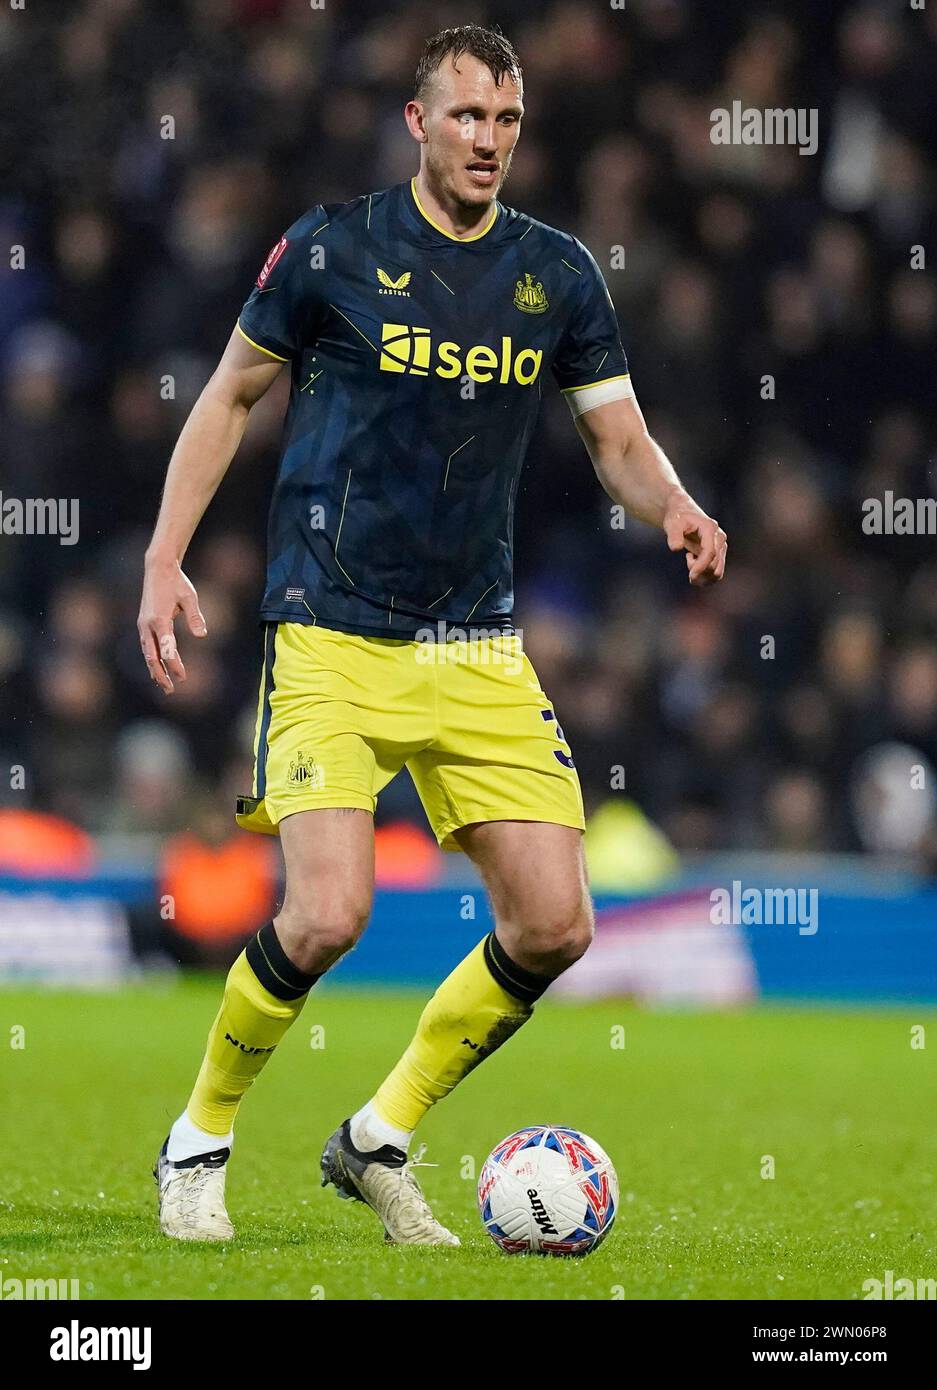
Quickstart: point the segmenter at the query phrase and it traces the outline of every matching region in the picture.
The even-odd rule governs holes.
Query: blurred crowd
[[[714,591],[689,590],[684,563],[649,528],[616,519],[556,392],[548,392],[519,500],[516,530],[517,621],[575,755],[590,810],[624,795],[658,825],[676,849],[933,850],[933,786],[937,770],[937,543],[932,535],[866,535],[862,526],[865,498],[936,496],[934,388],[937,299],[933,262],[937,120],[937,8],[806,0],[756,6],[736,0],[630,0],[624,11],[595,0],[483,3],[412,0],[79,0],[67,7],[0,11],[3,119],[1,244],[24,249],[24,266],[5,272],[0,308],[0,492],[9,498],[79,497],[80,543],[63,547],[52,537],[0,535],[0,801],[55,812],[94,834],[195,831],[213,843],[227,835],[235,793],[248,789],[259,664],[264,527],[287,385],[282,379],[252,413],[246,439],[185,560],[211,631],[204,645],[180,639],[189,677],[168,700],[148,681],[135,628],[143,557],[169,455],[187,412],[212,369],[269,247],[306,206],[388,186],[414,173],[418,154],[400,118],[423,37],[467,20],[499,21],[522,56],[528,116],[502,200],[580,236],[605,270],[642,408],[689,488],[730,534],[728,579]],[[819,149],[712,144],[709,112],[739,99],[745,108],[804,107],[818,111]],[[380,819],[426,822],[405,773],[383,794]],[[24,787],[8,785],[6,767],[23,767]]]

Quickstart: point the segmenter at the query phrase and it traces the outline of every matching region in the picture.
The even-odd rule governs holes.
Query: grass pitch
[[[3,1161],[0,1194],[0,1278],[79,1279],[82,1299],[715,1299],[862,1298],[866,1278],[936,1277],[937,1151],[933,1121],[934,1047],[912,1048],[912,1027],[924,1024],[937,1040],[937,1018],[916,1007],[869,1012],[765,1007],[731,1014],[652,1014],[617,1005],[540,1004],[531,1023],[429,1115],[418,1133],[436,1167],[418,1171],[436,1214],[463,1239],[458,1251],[385,1248],[379,1223],[367,1209],[319,1188],[318,1159],[323,1141],[339,1121],[368,1097],[408,1041],[424,999],[419,993],[318,990],[243,1105],[228,1181],[228,1205],[239,1239],[226,1246],[185,1246],[158,1235],[151,1166],[170,1123],[184,1104],[219,996],[220,978],[189,977],[174,985],[131,987],[110,995],[0,990],[0,1083]],[[528,1123],[567,1123],[592,1135],[609,1151],[619,1175],[622,1199],[613,1233],[595,1254],[579,1261],[503,1256],[482,1230],[475,1205],[475,1175],[495,1141]]]

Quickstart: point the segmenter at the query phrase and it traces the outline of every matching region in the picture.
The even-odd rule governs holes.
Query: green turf
[[[185,1100],[218,995],[218,979],[206,977],[103,994],[0,991],[0,1084],[3,1162],[0,1195],[0,1277],[80,1279],[82,1298],[469,1299],[856,1298],[866,1278],[936,1277],[937,1158],[933,1106],[937,1019],[916,1008],[872,1012],[770,1008],[720,1015],[645,1013],[619,1005],[539,1005],[534,1020],[427,1118],[419,1133],[438,1168],[422,1169],[423,1185],[439,1217],[462,1236],[461,1250],[387,1249],[372,1213],[318,1188],[318,1154],[331,1128],[369,1095],[406,1043],[422,1002],[418,994],[318,990],[244,1105],[228,1182],[229,1209],[240,1237],[227,1247],[186,1246],[164,1240],[156,1231],[152,1161],[164,1134]],[[504,1256],[483,1233],[476,1212],[473,1175],[496,1140],[527,1123],[573,1124],[608,1149],[619,1173],[622,1205],[606,1245],[583,1261]],[[930,1022],[931,1047],[911,1049],[911,1026]],[[775,1158],[775,1179],[760,1176],[764,1154]],[[25,1027],[25,1048],[9,1047],[16,1025]],[[625,1028],[625,1049],[610,1046],[617,1025]],[[324,1047],[311,1047],[314,1025],[324,1029]]]

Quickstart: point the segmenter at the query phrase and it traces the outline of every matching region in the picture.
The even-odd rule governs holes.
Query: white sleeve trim
[[[572,415],[575,418],[592,409],[618,399],[635,398],[635,392],[629,375],[622,375],[596,383],[574,388],[567,388],[564,393]]]

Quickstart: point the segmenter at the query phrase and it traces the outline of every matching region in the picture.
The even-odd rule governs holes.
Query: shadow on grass
[[[115,1252],[161,1254],[172,1260],[202,1257],[211,1249],[249,1255],[288,1251],[320,1256],[373,1254],[385,1250],[399,1253],[399,1249],[385,1244],[375,1224],[352,1225],[279,1219],[259,1220],[255,1214],[241,1219],[237,1224],[238,1235],[234,1241],[222,1243],[169,1240],[158,1231],[154,1212],[132,1208],[98,1209],[83,1207],[50,1207],[19,1202],[4,1211],[0,1247],[4,1255],[49,1255],[68,1252],[82,1256]],[[442,1251],[435,1248],[412,1253],[438,1258]]]

